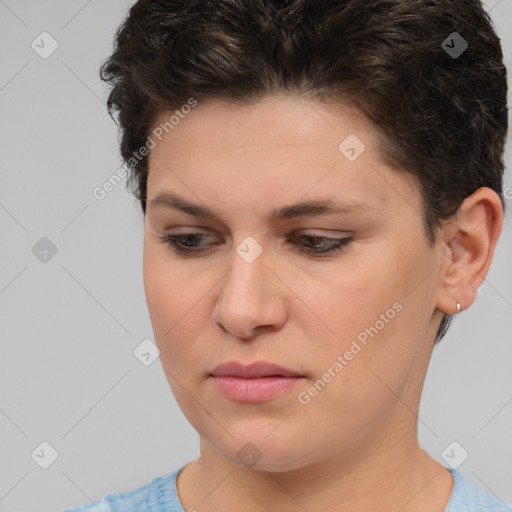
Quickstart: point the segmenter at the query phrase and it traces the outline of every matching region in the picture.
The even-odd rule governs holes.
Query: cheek
[[[145,247],[143,267],[145,294],[156,343],[160,351],[160,363],[171,390],[182,412],[196,430],[204,432],[203,423],[208,424],[208,417],[201,406],[209,408],[208,403],[198,390],[207,369],[208,354],[203,344],[201,348],[200,340],[206,337],[200,332],[205,323],[207,302],[206,294],[208,287],[200,289],[199,283],[176,265],[172,258],[165,257],[161,248]]]
[[[155,247],[145,243],[143,259],[143,275],[146,300],[156,342],[161,352],[162,363],[170,364],[171,360],[168,355],[172,343],[174,350],[180,351],[180,344],[172,340],[180,340],[180,332],[184,325],[189,325],[190,318],[194,316],[193,303],[197,301],[198,292],[194,288],[193,280],[188,280],[185,275],[176,268],[176,261],[166,256],[161,247]]]
[[[344,262],[320,278],[301,278],[294,275],[294,282],[301,282],[300,297],[322,322],[321,336],[314,337],[316,346],[319,344],[327,349],[331,348],[337,351],[348,349],[352,340],[360,334],[364,340],[365,329],[371,328],[376,322],[380,337],[389,329],[389,325],[393,323],[403,298],[406,287],[404,279],[404,271],[393,257],[384,260],[379,251],[372,255],[369,251],[368,257],[348,259],[345,266]],[[384,314],[384,320],[380,319]]]
[[[361,261],[351,267],[350,272],[339,272],[321,284],[306,281],[302,289],[302,296],[322,321],[322,331],[307,332],[307,340],[314,340],[314,358],[312,362],[315,378],[321,380],[318,387],[323,390],[317,394],[324,396],[317,403],[332,403],[338,401],[352,408],[354,416],[364,415],[365,411],[384,410],[381,405],[389,400],[393,400],[393,395],[386,386],[397,390],[403,387],[416,360],[420,348],[411,329],[410,317],[414,310],[405,304],[412,270],[405,268],[404,262],[393,256],[392,251],[387,251],[387,258],[380,254],[371,261]]]
[[[213,307],[212,298],[213,288],[219,277],[216,272],[204,272],[204,278],[198,277],[196,268],[169,256],[160,246],[144,245],[143,269],[146,300],[156,343],[160,351],[160,361],[170,385],[181,407],[186,406],[186,394],[181,401],[184,385],[191,393],[211,369],[211,355],[209,351],[212,344],[211,331],[211,318]]]

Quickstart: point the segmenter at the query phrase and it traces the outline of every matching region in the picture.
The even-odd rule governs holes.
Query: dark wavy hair
[[[145,145],[156,114],[179,108],[191,99],[223,98],[239,104],[251,104],[276,91],[326,103],[351,102],[369,119],[382,135],[379,149],[384,162],[400,171],[413,174],[420,185],[425,233],[430,245],[435,244],[438,227],[458,213],[462,200],[481,187],[489,187],[499,195],[503,204],[503,154],[508,125],[506,72],[500,41],[480,0],[139,0],[131,8],[127,17],[116,33],[114,51],[102,65],[99,76],[111,86],[107,104],[110,115],[119,123],[121,154],[130,172],[128,179],[145,215],[148,171],[148,158],[137,151]],[[435,342],[439,342],[449,327],[452,316],[445,314],[439,326]],[[459,56],[448,50],[461,48],[468,46]]]

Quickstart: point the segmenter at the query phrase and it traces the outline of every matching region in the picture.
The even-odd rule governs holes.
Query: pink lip
[[[273,376],[288,377],[299,377],[303,376],[300,373],[266,361],[259,361],[244,365],[235,361],[220,364],[212,371],[212,375],[216,377],[223,377],[227,376],[232,377],[240,377],[248,379]]]
[[[303,382],[304,376],[292,370],[267,362],[255,362],[245,366],[237,362],[229,362],[217,366],[210,375],[218,391],[231,400],[242,402],[261,402],[271,399]]]

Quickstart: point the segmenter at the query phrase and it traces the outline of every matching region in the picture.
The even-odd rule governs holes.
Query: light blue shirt
[[[186,512],[178,498],[176,483],[177,475],[184,466],[173,473],[155,479],[142,487],[126,493],[107,494],[101,501],[64,510],[60,512]],[[512,512],[512,508],[472,483],[455,470],[448,468],[454,478],[454,483],[450,499],[444,512]]]

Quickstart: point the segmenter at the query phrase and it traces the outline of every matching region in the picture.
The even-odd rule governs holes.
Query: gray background
[[[120,169],[116,126],[108,116],[104,104],[107,92],[98,77],[98,67],[111,49],[113,34],[132,2],[125,0],[65,0],[58,1],[0,0],[0,107],[1,111],[0,266],[0,511],[19,512],[55,511],[102,497],[105,493],[130,490],[177,469],[198,456],[198,435],[187,422],[173,398],[158,359],[146,368],[132,352],[152,331],[143,290],[142,271],[143,222],[139,207],[122,182],[102,200],[95,199],[92,192]],[[443,464],[442,451],[455,440],[470,454],[458,469],[463,475],[506,502],[512,503],[512,342],[512,287],[511,254],[512,178],[507,169],[508,213],[493,265],[474,305],[455,319],[449,334],[434,351],[420,410],[419,435],[421,445]],[[509,70],[512,58],[511,0],[492,0],[486,3],[502,41]],[[60,46],[45,60],[30,47],[43,30],[49,32]],[[46,470],[38,466],[50,457],[48,449],[36,450],[44,440],[58,452],[58,458]],[[48,238],[58,251],[42,262],[33,249],[49,244]],[[510,168],[512,147],[509,140],[506,159]]]

